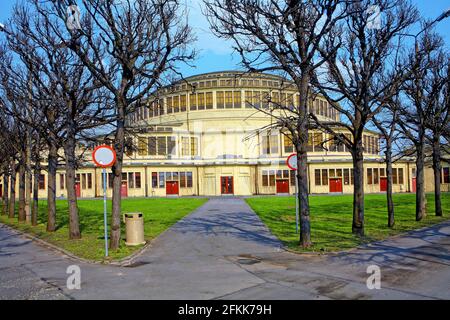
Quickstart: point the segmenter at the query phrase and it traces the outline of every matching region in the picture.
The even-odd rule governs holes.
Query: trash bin
[[[134,246],[138,245],[145,244],[144,235],[144,221],[142,213],[126,213],[123,215],[123,219],[126,226],[126,240],[125,244],[129,246]]]

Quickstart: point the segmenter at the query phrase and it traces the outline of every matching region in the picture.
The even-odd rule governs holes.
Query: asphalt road
[[[108,266],[80,263],[37,244],[0,225],[0,299],[450,299],[450,222],[406,234],[348,252],[332,255],[300,255],[283,251],[279,242],[268,230],[242,199],[230,198],[217,198],[211,200],[158,237],[148,249],[128,267]],[[67,276],[66,271],[69,265],[79,265],[81,272],[81,288],[70,290],[66,287]],[[366,283],[368,276],[367,267],[371,265],[379,266],[381,273],[381,289],[368,289]]]

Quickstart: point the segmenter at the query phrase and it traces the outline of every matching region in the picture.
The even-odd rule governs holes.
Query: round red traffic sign
[[[116,154],[113,148],[107,145],[100,145],[95,148],[92,154],[93,161],[95,165],[103,168],[111,167],[115,163],[116,159]]]
[[[297,155],[296,153],[289,155],[286,161],[287,166],[292,170],[297,170]]]

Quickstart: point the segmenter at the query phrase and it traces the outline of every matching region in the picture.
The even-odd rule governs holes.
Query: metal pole
[[[295,184],[295,189],[296,207],[296,233],[298,233],[299,227],[299,211],[298,194],[298,180],[296,175]],[[297,174],[297,170],[298,170],[297,168],[296,172]]]
[[[107,190],[106,185],[107,187],[106,177],[107,179],[106,172],[106,168],[103,168],[103,180],[104,200],[104,226],[105,246],[105,256],[108,257],[108,242],[107,221]]]

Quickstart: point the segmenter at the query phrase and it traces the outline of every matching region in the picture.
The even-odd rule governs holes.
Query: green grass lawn
[[[362,239],[352,235],[351,229],[352,221],[352,195],[330,196],[310,196],[311,238],[313,245],[308,251],[337,251],[352,248],[364,243],[383,239],[387,237],[411,230],[441,222],[449,219],[450,209],[450,193],[442,193],[443,218],[434,216],[434,195],[427,194],[427,217],[419,222],[415,222],[415,194],[394,194],[395,214],[395,226],[391,229],[387,227],[386,195],[365,195],[365,229],[366,237]],[[269,228],[287,247],[296,251],[306,251],[299,247],[299,235],[295,233],[295,197],[257,197],[245,199],[247,202]]]
[[[4,216],[0,216],[0,222],[10,225],[18,229],[29,233],[71,252],[80,257],[95,260],[104,260],[104,253],[103,200],[78,200],[80,216],[80,225],[82,236],[82,240],[68,240],[68,206],[66,200],[57,200],[57,223],[58,229],[52,233],[46,232],[46,201],[39,201],[38,225],[34,227],[17,222],[17,218],[11,220]],[[159,198],[130,198],[122,200],[122,212],[142,212],[144,216],[144,226],[145,240],[150,241],[176,222],[207,201],[207,199],[193,198],[177,198],[173,199]],[[119,251],[110,251],[108,260],[124,258],[143,246],[131,247],[125,246],[125,229],[122,223],[122,239]],[[111,203],[109,200],[108,205],[109,219],[111,211]]]

